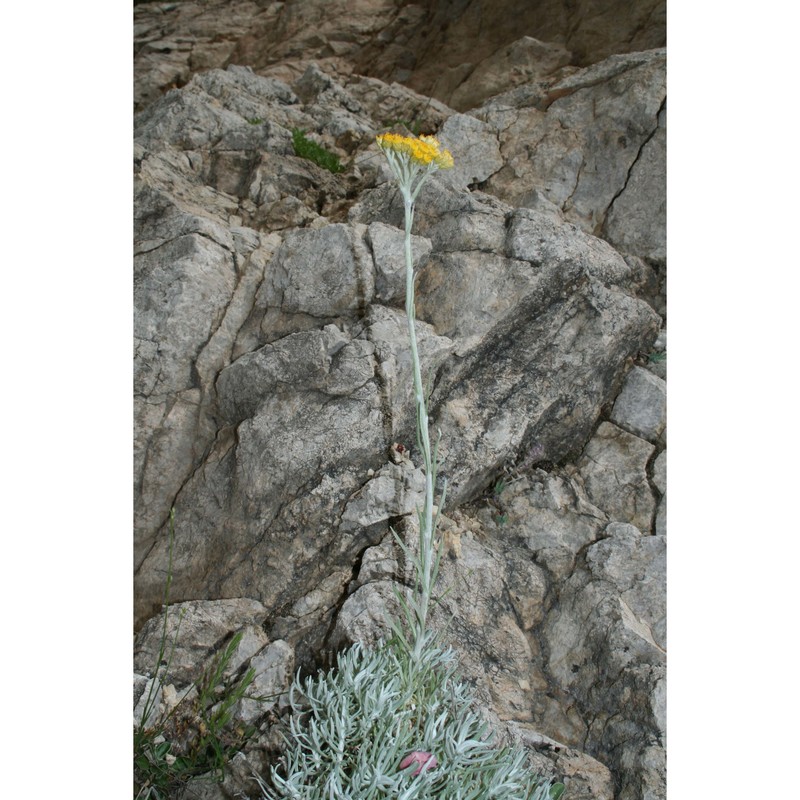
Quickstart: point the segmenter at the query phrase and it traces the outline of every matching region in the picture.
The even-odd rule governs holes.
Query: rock
[[[561,273],[547,289],[568,295],[569,299],[549,301],[534,293],[493,331],[481,345],[443,374],[433,397],[433,415],[437,425],[448,432],[441,449],[453,502],[463,501],[485,487],[491,474],[523,449],[536,447],[542,450],[542,460],[554,460],[579,448],[589,433],[603,400],[610,393],[613,377],[609,366],[630,356],[629,346],[649,336],[653,320],[648,310],[624,296],[594,285],[585,293],[558,283],[570,276]],[[572,372],[581,387],[581,394],[543,377],[563,369]]]
[[[432,241],[433,250],[420,281],[419,316],[456,341],[461,358],[442,373],[432,399],[433,418],[444,433],[442,451],[453,501],[459,502],[485,487],[489,474],[515,453],[525,439],[538,441],[540,446],[566,452],[582,443],[600,410],[598,400],[611,390],[610,375],[603,375],[603,363],[618,363],[636,351],[628,349],[637,341],[640,349],[654,336],[658,319],[645,304],[619,292],[606,289],[601,279],[616,288],[625,284],[631,268],[605,244],[562,224],[559,229],[549,216],[529,211],[519,218],[505,206],[481,195],[465,200],[443,183],[432,181],[416,218],[420,231]],[[568,399],[556,400],[554,383],[538,384],[536,370],[528,370],[526,365],[545,362],[535,353],[553,350],[546,338],[558,329],[561,337],[572,338],[566,359],[570,370],[582,373],[581,385],[590,387],[583,408],[581,398],[570,392],[568,422],[574,440],[559,440],[558,407]],[[397,201],[392,190],[379,187],[351,209],[350,220],[369,224],[381,216],[399,225]],[[482,247],[490,252],[501,241],[507,214],[517,223],[504,238],[503,253],[531,263],[512,264],[507,271],[497,256],[472,257],[463,254]],[[541,248],[525,247],[543,229],[549,231],[549,253],[543,257]],[[487,302],[485,268],[499,277],[491,286],[491,302]],[[496,414],[496,397],[505,396],[503,415]],[[547,423],[539,431],[538,415],[547,408]],[[549,355],[546,369],[560,370]],[[467,210],[474,212],[475,222],[465,220]],[[585,338],[587,353],[579,358]]]
[[[489,178],[483,188],[514,205],[531,206],[535,189],[563,211],[565,218],[590,233],[601,234],[612,206],[625,193],[618,212],[609,219],[605,235],[626,252],[645,258],[662,259],[665,237],[663,165],[664,136],[655,134],[665,126],[665,51],[658,50],[621,56],[613,56],[549,86],[546,91],[532,83],[489,100],[475,115],[496,129],[505,166]]]
[[[265,774],[269,767],[256,748],[252,748],[246,753],[239,751],[226,764],[222,774],[208,774],[197,777],[188,784],[183,796],[189,800],[257,800],[261,795],[254,783],[254,774]]]
[[[220,372],[216,385],[218,404],[224,419],[235,424],[254,415],[265,398],[287,384],[293,384],[304,390],[335,391],[337,384],[344,389],[350,377],[350,385],[360,386],[373,375],[372,362],[365,351],[361,351],[342,330],[331,324],[320,329],[304,331],[289,335],[242,356]],[[355,374],[351,376],[352,369],[335,369],[339,366],[355,369]]]
[[[478,684],[482,702],[490,702],[500,718],[531,719],[532,683],[536,679],[532,673],[532,647],[519,623],[531,628],[535,623],[538,603],[534,600],[530,608],[517,604],[524,616],[521,620],[505,599],[504,592],[511,591],[517,598],[527,578],[537,588],[539,599],[545,595],[546,585],[541,571],[529,561],[527,553],[509,548],[502,555],[465,533],[461,536],[459,557],[443,559],[441,567],[441,601],[433,613],[434,625],[446,629],[446,643],[453,645],[459,654],[460,671],[465,678]],[[387,615],[400,616],[392,582],[385,580],[363,582],[359,576],[360,584],[344,603],[338,615],[331,643],[338,648],[356,640],[372,642],[388,634]],[[414,523],[408,522],[405,541],[415,542]],[[382,546],[382,552],[392,544],[387,538]]]
[[[653,463],[652,470],[652,480],[654,485],[663,496],[666,492],[666,478],[667,472],[666,455],[666,451],[662,451],[656,458]]]
[[[447,185],[457,188],[463,188],[485,181],[504,165],[496,133],[490,126],[473,117],[453,113],[445,122],[438,135],[444,147],[459,154],[458,160],[454,160],[454,167],[441,175],[440,180]]]
[[[666,536],[666,522],[667,508],[666,495],[660,499],[656,512],[654,527],[654,534],[661,536]]]
[[[192,387],[191,365],[193,359],[221,322],[233,296],[236,274],[233,253],[217,243],[196,233],[176,237],[154,251],[140,252],[135,261],[134,293],[137,300],[134,331],[136,347],[145,357],[137,360],[134,379],[136,391],[144,396],[165,395]]]
[[[185,685],[197,679],[199,675],[198,668],[226,641],[243,626],[263,625],[267,617],[268,610],[256,600],[241,599],[194,601],[171,604],[167,612],[166,629],[162,614],[151,618],[142,628],[137,637],[134,653],[134,667],[138,673],[153,675],[161,663],[169,662],[168,674],[162,680]],[[241,658],[239,664],[247,657],[240,644]],[[163,658],[159,662],[160,651]]]
[[[365,113],[377,123],[378,128],[389,128],[400,124],[410,131],[433,134],[439,131],[449,116],[453,114],[453,110],[434,98],[418,93],[399,83],[388,83],[363,75],[350,75],[344,84],[349,94],[357,99]]]
[[[434,612],[492,724],[514,723],[537,764],[548,765],[576,797],[611,797],[615,781],[619,800],[663,799],[663,555],[666,509],[661,424],[657,360],[629,371],[637,355],[664,353],[665,267],[663,248],[664,51],[618,53],[658,46],[659,3],[610,16],[586,0],[568,8],[551,2],[532,10],[498,6],[490,20],[470,1],[461,12],[376,0],[345,16],[331,3],[137,3],[135,162],[136,444],[136,625],[160,607],[169,563],[169,508],[176,508],[170,613],[187,608],[173,667],[157,686],[165,709],[232,635],[242,634],[228,674],[256,666],[259,693],[280,696],[294,669],[312,670],[353,638],[369,642],[387,632],[387,615],[413,576],[389,525],[413,542],[421,488],[405,318],[402,202],[374,141],[376,131],[395,125],[438,135],[456,156],[456,168],[428,181],[417,203],[414,232],[419,347],[448,493],[440,528],[445,553],[437,592],[448,592]],[[264,729],[219,790],[219,798],[253,791],[242,777],[263,769],[278,745],[272,722],[286,700],[242,703],[238,717]],[[158,658],[161,630],[156,616],[136,641],[138,703]],[[295,127],[340,158],[344,170],[335,174],[293,153]],[[485,104],[470,114],[458,114],[438,100],[358,71],[430,86],[447,102]],[[596,427],[629,372],[610,419]],[[482,34],[442,49],[458,31]],[[652,393],[640,404],[634,380]],[[601,54],[579,63],[565,53]],[[645,7],[657,24],[639,25]],[[624,38],[615,55],[602,48]]]
[[[586,566],[576,571],[559,590],[558,604],[544,622],[543,636],[548,652],[548,665],[553,682],[575,699],[584,714],[591,718],[585,746],[609,766],[617,777],[617,797],[663,797],[665,726],[664,705],[665,649],[665,542],[661,536],[643,536],[630,525],[610,524],[606,531],[607,537],[586,549]]]
[[[434,4],[418,26],[405,33],[407,40],[402,46],[383,49],[376,43],[362,51],[356,63],[357,69],[388,81],[403,81],[421,93],[429,94],[451,105],[453,95],[483,62],[519,39],[521,33],[564,48],[572,54],[572,62],[582,66],[594,63],[614,54],[664,46],[666,39],[666,10],[664,0],[647,0],[632,8],[619,0],[598,4],[592,0],[582,0],[573,4],[555,0],[534,5],[507,0],[500,0],[489,9],[476,0],[470,0],[455,8],[452,3]]]
[[[550,473],[537,468],[530,476],[514,482],[499,496],[499,505],[506,519],[506,529],[524,541],[526,545],[536,556],[537,563],[543,565],[554,580],[564,580],[573,571],[578,554],[590,543],[597,540],[608,521],[606,515],[590,502],[580,481],[569,476]]]
[[[371,120],[363,114],[362,105],[345,88],[324,72],[314,63],[309,66],[298,81],[294,82],[293,87],[304,103],[306,113],[315,120],[315,127],[324,129],[326,133],[338,139],[345,136],[357,140],[373,132]]]
[[[367,238],[375,264],[375,297],[380,304],[405,307],[406,267],[404,252],[404,231],[377,221],[368,225]],[[420,270],[424,268],[433,246],[428,238],[412,235],[412,251],[415,269]]]
[[[399,441],[410,452],[415,441],[416,420],[411,377],[411,361],[408,345],[408,331],[406,314],[377,305],[368,309],[366,335],[374,345],[378,364],[377,371],[385,399],[390,412],[385,422],[391,444]],[[428,380],[439,372],[442,365],[453,352],[454,344],[447,336],[437,335],[435,328],[418,319],[416,325],[418,350],[423,370],[423,379]]]
[[[584,497],[579,482],[538,470],[537,481],[515,480],[495,498],[506,519],[501,528],[476,521],[484,516],[478,509],[456,512],[454,523],[461,541],[458,553],[451,552],[442,560],[439,592],[443,598],[433,613],[434,626],[445,630],[446,642],[456,650],[463,675],[475,683],[478,700],[496,723],[507,720],[507,734],[528,744],[541,771],[569,778],[576,797],[615,797],[608,765],[628,764],[632,772],[622,780],[629,792],[639,779],[653,790],[663,778],[665,605],[665,550],[663,537],[643,536],[632,524],[606,522]],[[365,554],[359,575],[338,616],[332,641],[341,646],[351,640],[374,641],[387,632],[386,613],[397,614],[392,581],[408,582],[396,545],[388,538]],[[562,542],[562,548],[573,553],[573,567],[559,574],[543,570],[536,562],[547,548],[547,536]],[[602,764],[580,754],[588,735]],[[416,527],[410,519],[403,534],[413,548]],[[557,698],[576,698],[578,704],[567,709]],[[574,558],[585,552],[585,561]],[[529,722],[536,719],[535,733]]]
[[[469,75],[452,93],[448,103],[455,109],[463,111],[480,106],[483,101],[512,87],[543,79],[556,73],[571,62],[570,53],[561,46],[553,43],[540,41],[530,36],[525,36],[513,42],[502,46],[490,56],[478,63]]]
[[[396,586],[392,580],[372,580],[355,589],[347,598],[336,616],[335,625],[329,644],[333,653],[345,648],[356,641],[360,641],[370,646],[375,646],[380,640],[391,636],[390,618],[397,618],[402,612],[395,595]],[[386,540],[379,547],[385,549],[382,545],[391,546],[391,542]]]
[[[425,481],[424,471],[420,468],[414,469],[412,465],[387,464],[349,501],[342,514],[340,530],[349,531],[367,527],[394,517],[408,515],[424,505]]]
[[[468,2],[455,9],[449,4],[416,4],[401,6],[387,0],[374,0],[342,13],[341,6],[320,0],[294,0],[278,5],[242,0],[170,3],[139,3],[134,7],[134,101],[139,110],[158,98],[167,88],[184,85],[195,72],[246,63],[260,73],[292,83],[314,62],[327,71],[345,76],[355,72],[385,81],[407,83],[424,96],[432,96],[462,110],[509,85],[554,75],[566,60],[585,67],[613,54],[662,47],[666,39],[664,0],[648,0],[632,8],[618,0],[599,4],[589,0],[567,5],[557,0],[530,6],[510,0],[497,0],[489,15],[478,2]]]
[[[565,785],[565,792],[572,800],[614,800],[613,777],[606,766],[586,754],[543,735],[525,723],[511,722],[505,724],[512,741],[517,742],[525,747],[532,756],[531,761],[535,770],[541,775],[553,775]]]
[[[278,640],[270,643],[259,651],[257,655],[249,660],[248,667],[255,671],[255,676],[247,691],[247,696],[240,701],[235,715],[237,719],[247,724],[252,724],[262,717],[277,704],[281,695],[287,692],[294,676],[294,650],[286,641]],[[281,700],[285,706],[288,702],[284,696]],[[259,700],[251,698],[264,698]]]
[[[269,645],[270,641],[261,625],[246,625],[236,631],[241,637],[238,645],[232,655],[224,674],[227,679],[235,676],[250,659]]]
[[[664,222],[666,218],[666,106],[658,113],[658,125],[651,137],[643,144],[640,155],[635,162],[623,190],[613,201],[608,210],[604,228],[604,237],[622,252],[636,253],[651,262],[662,264],[666,261],[666,242]]]
[[[625,430],[654,443],[660,441],[666,430],[666,386],[665,382],[644,368],[634,366],[626,377],[623,387],[615,402],[610,415],[610,420]]]
[[[587,445],[577,465],[584,482],[588,498],[614,521],[627,522],[646,532],[650,532],[655,506],[655,499],[647,478],[647,463],[655,448],[647,442],[624,431],[611,423],[603,422]]]
[[[162,685],[156,678],[134,673],[134,710],[133,715],[135,727],[148,728],[156,723],[162,703]]]
[[[365,230],[338,224],[332,224],[318,230],[301,230],[288,233],[270,266],[268,278],[262,287],[256,302],[269,308],[274,307],[287,314],[303,314],[326,320],[363,308],[371,302],[374,295],[374,278],[372,259],[363,241]]]
[[[655,375],[665,381],[667,376],[666,329],[664,328],[659,334],[652,346],[653,351],[648,357],[645,367]]]
[[[664,450],[657,457],[653,463],[651,480],[656,489],[661,494],[657,507],[654,525],[654,534],[662,536],[666,536],[666,518],[667,510],[666,487],[666,450]]]

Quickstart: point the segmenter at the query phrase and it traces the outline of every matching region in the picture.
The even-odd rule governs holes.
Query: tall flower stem
[[[425,475],[425,493],[424,506],[419,512],[419,552],[414,556],[401,541],[405,553],[411,557],[416,568],[416,594],[412,601],[404,606],[413,637],[412,657],[418,663],[427,640],[427,618],[434,584],[438,570],[440,552],[434,552],[433,538],[437,520],[433,513],[437,462],[437,447],[431,448],[428,416],[415,327],[414,272],[411,238],[415,200],[426,179],[439,169],[448,169],[453,167],[452,155],[441,147],[435,137],[425,136],[417,138],[388,133],[377,136],[378,145],[385,154],[403,197],[405,230],[404,248],[406,265],[406,309],[412,364],[417,423],[417,440],[422,456]],[[446,486],[438,506],[443,505]]]
[[[403,191],[405,224],[406,308],[413,373],[415,400],[417,411],[417,434],[424,465],[425,479],[425,495],[423,512],[420,516],[420,554],[421,573],[418,577],[420,598],[416,611],[418,625],[414,647],[414,657],[419,658],[425,637],[427,617],[432,586],[433,558],[433,507],[435,466],[430,444],[429,421],[418,350],[415,325],[415,296],[413,258],[411,244],[411,232],[414,214],[414,202],[410,191]]]

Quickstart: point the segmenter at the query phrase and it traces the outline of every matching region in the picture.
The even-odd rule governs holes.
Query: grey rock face
[[[264,727],[276,711],[288,707],[288,690],[294,674],[294,649],[283,640],[270,641],[262,628],[268,610],[254,601],[236,599],[220,601],[192,601],[168,607],[165,629],[163,615],[151,618],[135,639],[135,666],[143,672],[134,676],[134,725],[153,726],[170,740],[173,755],[180,754],[184,739],[197,736],[197,710],[194,704],[207,681],[220,667],[219,655],[237,633],[241,637],[217,685],[233,680],[252,668],[254,676],[246,695],[233,706],[230,728],[243,726]],[[224,800],[241,794],[244,788],[252,788],[253,772],[263,772],[266,766],[260,752],[271,746],[269,737],[262,737],[258,747],[237,754],[226,766],[224,780],[200,780],[191,784],[187,796]],[[144,710],[149,710],[148,718],[144,719]]]
[[[380,304],[403,307],[405,302],[406,278],[405,274],[404,241],[404,233],[402,229],[392,227],[381,222],[377,221],[369,225],[367,234],[368,242],[371,248],[376,270],[375,281],[375,297]],[[417,271],[424,268],[433,246],[428,238],[412,235],[412,250]]]
[[[170,606],[165,629],[162,614],[151,618],[138,634],[134,656],[134,667],[141,674],[152,674],[158,666],[158,658],[162,640],[166,642],[167,652],[172,652],[168,679],[180,685],[186,685],[199,677],[199,668],[219,647],[229,637],[240,628],[263,625],[269,610],[256,601],[243,599],[227,600],[191,601]],[[249,657],[245,654],[235,666],[239,666]]]
[[[458,5],[426,4],[398,5],[390,0],[373,0],[342,10],[342,5],[324,0],[292,0],[278,5],[247,0],[190,1],[177,3],[145,3],[134,6],[135,102],[139,109],[157,99],[166,88],[185,84],[194,72],[248,63],[260,73],[290,82],[300,77],[312,62],[344,78],[354,71],[396,86],[395,81],[408,84],[421,93],[463,110],[516,84],[557,76],[566,64],[591,65],[613,54],[662,47],[666,40],[666,10],[664,0],[642,0],[633,6],[621,0],[600,3],[590,0],[568,3],[550,0],[533,5],[512,0],[496,0],[490,14],[475,0]],[[373,115],[380,121],[410,117]]]
[[[559,593],[559,607],[546,619],[544,636],[549,650],[548,667],[557,684],[572,696],[592,719],[586,737],[591,752],[606,754],[605,763],[613,766],[618,781],[617,798],[663,797],[665,729],[664,681],[665,677],[665,540],[659,536],[642,536],[632,526],[613,523],[605,532],[609,536],[586,550],[586,566],[572,574]],[[602,672],[597,671],[596,664],[603,664]]]
[[[515,86],[541,80],[554,74],[570,64],[570,54],[561,46],[548,42],[544,42],[530,36],[525,36],[500,48],[487,58],[481,61],[466,79],[453,92],[449,100],[450,105],[459,110],[474,108],[490,97],[508,90],[509,86]]]
[[[374,284],[372,262],[359,231],[344,225],[333,224],[317,230],[289,232],[270,266],[269,275],[261,291],[266,295],[262,300],[267,307],[276,307],[289,314],[305,314],[318,318],[334,318],[365,307],[374,297]]]
[[[666,449],[658,455],[653,464],[652,471],[652,482],[656,489],[661,495],[656,512],[654,531],[656,535],[666,536],[666,516],[667,510],[666,487],[667,482],[666,477],[667,472],[666,461]]]
[[[624,188],[609,207],[605,225],[604,237],[622,251],[638,254],[651,261],[664,264],[666,257],[666,240],[663,222],[666,217],[666,106],[658,113],[658,125],[651,137],[643,145],[640,153],[631,170]]]
[[[235,717],[247,724],[253,724],[275,706],[278,701],[277,696],[286,691],[290,685],[294,676],[294,649],[281,639],[268,644],[249,660],[249,666],[255,670],[255,676],[248,690],[249,697],[245,697],[239,702]],[[251,697],[265,697],[267,700],[256,700]]]
[[[635,525],[640,531],[650,532],[656,500],[647,478],[647,463],[654,451],[654,446],[642,439],[627,433],[611,423],[603,422],[585,448],[578,465],[588,495],[592,502],[607,513],[610,519]]]
[[[611,421],[628,431],[654,443],[658,442],[666,428],[666,382],[641,367],[634,367],[626,377],[622,390],[616,400],[610,415]]]
[[[483,182],[503,166],[498,140],[493,128],[473,117],[459,114],[454,114],[446,120],[439,133],[439,137],[444,145],[453,152],[458,152],[461,156],[452,169],[442,175],[440,179],[450,186],[465,188],[471,184]]]
[[[528,724],[510,721],[506,726],[511,740],[524,745],[528,751],[533,753],[532,760],[534,768],[542,775],[555,774],[562,777],[570,798],[577,800],[614,800],[613,778],[607,767],[579,750],[567,746],[536,731]]]
[[[548,86],[546,90],[532,83],[492,99],[473,113],[497,130],[505,166],[486,181],[485,189],[515,205],[532,205],[539,190],[564,213],[565,218],[591,233],[599,234],[605,229],[608,240],[625,252],[662,262],[665,255],[665,188],[663,167],[665,155],[665,54],[663,50],[612,57]]]
[[[578,554],[589,544],[597,540],[608,519],[605,513],[591,503],[581,481],[569,476],[551,474],[539,469],[527,478],[515,482],[501,495],[503,512],[508,515],[508,529],[524,540],[526,545],[536,556],[536,561],[548,570],[554,581],[563,580],[573,572]]]
[[[456,169],[433,177],[419,197],[414,226],[419,348],[449,494],[440,530],[445,549],[439,590],[449,590],[434,615],[502,738],[524,740],[537,764],[566,780],[570,798],[663,799],[663,556],[666,515],[664,457],[664,381],[631,362],[642,353],[663,351],[659,276],[663,277],[664,52],[616,55],[583,69],[564,63],[564,43],[511,36],[470,58],[446,96],[487,100],[480,110],[463,115],[406,87],[352,73],[352,54],[368,52],[379,30],[395,31],[387,64],[408,46],[425,17],[420,8],[380,2],[355,14],[352,39],[336,39],[329,10],[315,3],[230,4],[230,36],[205,41],[202,22],[218,4],[176,4],[154,28],[137,27],[141,112],[136,119],[135,165],[136,613],[139,625],[159,608],[169,556],[169,510],[176,509],[172,599],[186,614],[171,674],[159,689],[164,706],[176,701],[214,651],[238,631],[243,635],[230,669],[256,668],[258,693],[281,694],[296,667],[313,668],[349,640],[375,641],[411,575],[389,526],[412,542],[423,480],[416,445],[404,301],[403,208],[372,135],[396,122],[434,132],[456,157]],[[135,647],[139,702],[155,666],[161,629],[157,616],[142,628]],[[339,155],[345,171],[334,174],[293,152],[294,127]],[[262,725],[265,712],[283,713],[283,699],[241,705],[238,720]],[[192,20],[194,39],[167,48],[178,19]],[[158,65],[186,85],[159,97]],[[220,57],[254,65],[190,74]],[[233,773],[219,797],[248,791]],[[500,96],[493,96],[506,64],[516,68]],[[458,70],[442,69],[442,87]]]

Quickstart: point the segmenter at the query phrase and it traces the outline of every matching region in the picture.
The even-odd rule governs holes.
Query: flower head
[[[378,145],[385,153],[392,152],[406,156],[409,160],[423,167],[434,165],[440,169],[448,169],[453,167],[453,157],[449,151],[441,148],[439,141],[433,136],[423,135],[419,137],[406,136],[390,133],[386,133],[376,136]]]
[[[430,753],[422,751],[414,751],[405,757],[401,762],[399,766],[401,770],[406,769],[415,764],[419,764],[411,774],[415,776],[426,770],[435,768],[438,762],[435,756]]]

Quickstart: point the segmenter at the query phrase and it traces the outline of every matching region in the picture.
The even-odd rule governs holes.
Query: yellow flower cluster
[[[423,135],[418,138],[414,137],[408,137],[391,133],[377,135],[377,144],[385,151],[391,151],[408,156],[411,160],[423,166],[434,164],[441,169],[447,169],[452,168],[454,164],[452,155],[447,149],[443,150],[438,140],[432,136]]]

